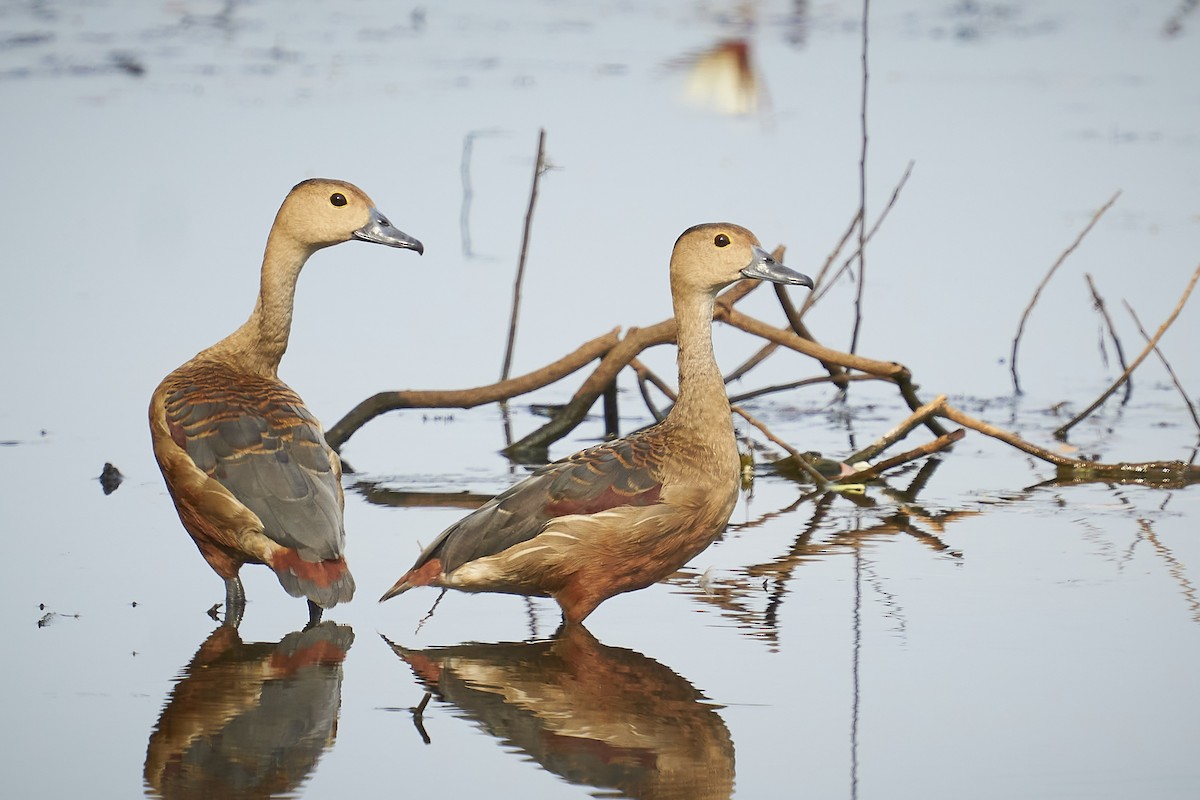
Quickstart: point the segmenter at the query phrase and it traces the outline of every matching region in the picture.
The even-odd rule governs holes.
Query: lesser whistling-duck
[[[247,321],[230,335],[201,352],[165,377],[151,397],[149,418],[154,452],[181,521],[209,564],[226,582],[226,623],[237,625],[244,611],[245,595],[238,571],[245,562],[269,565],[290,595],[308,597],[311,622],[319,621],[321,610],[352,599],[355,585],[344,558],[343,496],[339,458],[326,443],[320,423],[295,392],[280,380],[276,371],[288,344],[297,279],[308,258],[319,249],[354,239],[423,252],[423,244],[394,227],[365,193],[350,183],[315,178],[296,185],[282,203],[267,240],[257,302]]]
[[[601,602],[617,594],[646,587],[668,576],[706,548],[725,527],[736,503],[740,463],[725,386],[714,357],[711,328],[715,297],[722,288],[744,277],[812,287],[812,279],[775,262],[749,230],[733,224],[721,223],[691,227],[677,239],[670,261],[670,282],[677,330],[679,385],[677,401],[663,422],[617,440],[598,445],[542,467],[442,533],[420,555],[414,565],[381,597],[381,602],[417,586],[431,585],[475,592],[496,592],[555,597],[567,624],[581,623]]]

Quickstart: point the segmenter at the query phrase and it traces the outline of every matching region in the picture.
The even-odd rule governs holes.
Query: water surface
[[[349,554],[361,595],[306,635],[303,604],[285,597],[266,570],[246,569],[248,614],[236,636],[204,614],[224,593],[181,529],[150,452],[144,413],[152,387],[175,365],[240,324],[252,303],[265,233],[287,188],[314,174],[356,181],[398,225],[428,245],[423,259],[351,244],[317,254],[300,281],[294,336],[281,373],[328,425],[380,389],[477,387],[498,379],[538,129],[546,128],[550,163],[536,209],[514,373],[529,372],[612,327],[653,324],[669,314],[665,262],[677,233],[700,220],[727,219],[750,226],[794,268],[816,271],[859,205],[860,5],[762,2],[748,19],[736,3],[286,4],[266,1],[124,8],[112,3],[13,4],[0,11],[4,267],[0,309],[2,524],[10,546],[3,697],[11,734],[1,757],[13,796],[278,796],[773,797],[1194,797],[1200,789],[1198,490],[1098,484],[1057,486],[1047,465],[972,433],[940,461],[901,473],[861,496],[818,498],[761,468],[724,537],[668,582],[604,603],[578,638],[552,641],[559,615],[550,601],[449,594],[419,631],[436,592],[412,592],[381,606],[373,601],[436,533],[467,511],[444,493],[495,494],[522,474],[501,456],[505,428],[498,408],[398,412],[373,421],[346,444]],[[1082,275],[1093,275],[1130,353],[1141,344],[1119,301],[1128,300],[1151,330],[1171,311],[1200,256],[1199,20],[1183,3],[985,4],[914,0],[872,8],[867,212],[876,218],[910,161],[914,172],[868,251],[861,353],[908,364],[927,399],[944,392],[966,410],[1050,448],[1064,411],[1083,408],[1118,373]],[[1071,434],[1072,455],[1109,461],[1192,458],[1197,434],[1164,370],[1148,360],[1125,407],[1113,402]],[[890,389],[857,384],[844,406],[825,388],[772,395],[749,406],[781,436],[801,448],[843,456],[891,428],[906,412]],[[751,114],[688,101],[698,70],[733,39],[746,43],[759,83]],[[1019,316],[1046,270],[1115,191],[1122,194],[1041,295],[1021,347],[1022,398],[1013,398],[1006,359]],[[844,280],[808,317],[816,336],[837,348],[848,345],[856,284]],[[1194,402],[1200,377],[1194,302],[1162,342]],[[738,392],[818,373],[806,359],[781,353],[733,387]],[[578,378],[513,404],[510,423],[518,436],[543,423],[527,405],[568,400]],[[718,359],[730,370],[758,347],[744,335],[718,328]],[[621,378],[624,430],[650,421],[631,377]],[[556,458],[602,435],[598,416],[551,450]],[[770,292],[757,292],[742,310],[783,324]],[[659,347],[643,360],[670,379],[674,351]],[[111,495],[95,479],[108,461],[126,476]]]

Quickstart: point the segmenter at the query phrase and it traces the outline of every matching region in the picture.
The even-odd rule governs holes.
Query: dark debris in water
[[[37,621],[37,627],[42,628],[47,627],[56,621],[61,618],[77,619],[81,618],[79,614],[66,614],[57,612],[49,611],[44,603],[40,603],[38,607],[42,614]]]
[[[110,495],[118,488],[124,479],[123,474],[111,462],[106,462],[103,467],[102,471],[98,478],[105,495]]]

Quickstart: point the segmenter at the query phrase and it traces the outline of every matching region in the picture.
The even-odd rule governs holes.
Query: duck
[[[239,570],[246,563],[268,565],[289,595],[307,598],[310,626],[319,622],[323,610],[352,599],[356,587],[345,558],[344,502],[339,458],[326,442],[320,422],[295,391],[279,379],[278,370],[291,332],[296,284],[302,268],[316,251],[348,241],[362,241],[424,253],[421,242],[396,228],[361,189],[345,181],[310,178],[290,189],[279,210],[267,238],[257,301],[245,324],[169,373],[154,390],[148,409],[153,451],[180,520],[208,564],[225,581],[225,624],[236,627],[243,617],[246,597]]]
[[[561,608],[564,627],[580,624],[607,598],[648,587],[668,576],[706,549],[726,527],[738,499],[740,462],[725,384],[714,355],[711,329],[716,294],[739,279],[754,279],[813,288],[812,279],[775,261],[749,229],[730,223],[706,223],[689,228],[678,237],[670,256],[669,276],[677,335],[678,399],[663,421],[616,440],[604,442],[541,467],[441,533],[420,554],[414,563],[380,599],[380,603],[421,585],[466,591],[553,597]]]

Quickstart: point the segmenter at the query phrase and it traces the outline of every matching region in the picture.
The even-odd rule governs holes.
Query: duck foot
[[[316,626],[321,622],[323,613],[323,608],[314,603],[312,600],[308,600],[309,618],[304,630],[308,630]]]

